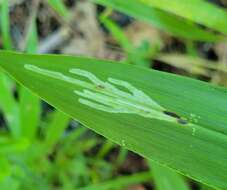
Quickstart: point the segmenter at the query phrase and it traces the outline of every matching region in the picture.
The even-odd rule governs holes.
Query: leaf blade
[[[81,123],[100,134],[121,145],[148,158],[171,167],[183,174],[204,183],[220,189],[226,189],[227,157],[226,149],[227,145],[227,139],[226,118],[227,108],[226,104],[227,90],[225,89],[213,86],[206,83],[186,78],[141,68],[125,64],[116,64],[112,62],[93,59],[67,56],[41,55],[28,55],[6,52],[0,52],[0,66],[2,67],[21,83],[37,94],[49,103],[80,121]],[[193,126],[164,121],[159,119],[154,119],[146,118],[136,114],[118,113],[109,113],[89,107],[78,102],[79,97],[74,93],[75,89],[80,91],[84,88],[54,78],[43,76],[37,73],[24,69],[24,64],[29,64],[59,72],[71,77],[75,76],[68,71],[73,68],[77,68],[92,73],[102,81],[106,81],[109,77],[129,82],[138,89],[141,90],[168,110],[178,114],[194,124]],[[81,76],[76,78],[82,81],[86,81],[85,77]]]
[[[206,1],[202,0],[184,0],[186,1],[176,0],[171,1],[165,0],[139,0],[142,2],[153,7],[155,7],[165,11],[170,12],[193,21],[197,23],[202,24],[213,29],[223,33],[227,35],[227,25],[226,21],[227,17],[227,13],[226,9],[220,8]],[[203,7],[203,9],[200,8]]]
[[[201,41],[213,41],[220,40],[222,37],[219,36],[203,30],[197,26],[193,23],[187,20],[184,20],[176,16],[150,6],[150,7],[144,3],[140,1],[134,0],[130,0],[130,5],[127,1],[115,0],[92,0],[95,2],[99,4],[113,8],[127,14],[127,15],[131,16],[148,23],[158,28],[159,29],[171,34],[175,36],[187,39]]]

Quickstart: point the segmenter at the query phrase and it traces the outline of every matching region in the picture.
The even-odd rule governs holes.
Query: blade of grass
[[[155,27],[166,32],[178,37],[194,40],[201,41],[213,41],[220,40],[223,38],[219,36],[206,31],[197,26],[193,23],[188,20],[185,20],[178,17],[172,14],[170,14],[155,8],[147,6],[147,5],[137,0],[130,0],[129,4],[128,1],[116,0],[92,0],[97,3],[120,11],[145,22],[149,23]]]
[[[196,43],[190,40],[186,40],[185,42],[186,50],[187,54],[194,57],[198,57],[199,55],[196,45],[198,45]]]
[[[170,0],[172,1],[166,0],[139,0],[139,1],[156,8],[175,14],[192,21],[203,25],[225,34],[227,34],[227,13],[226,9],[221,8],[214,5],[204,0]],[[203,7],[202,9],[200,8]]]
[[[12,45],[10,33],[10,29],[9,8],[9,1],[7,0],[2,0],[1,3],[1,12],[0,19],[1,31],[3,43],[4,48],[8,50],[11,50],[12,49]]]
[[[62,139],[61,140],[61,144],[62,142],[63,146],[70,147],[72,142],[79,139],[82,136],[87,132],[87,128],[86,128],[83,126],[78,126],[75,130],[67,135]]]
[[[98,143],[96,138],[91,138],[84,140],[80,140],[83,135],[87,132],[87,128],[83,127],[85,126],[80,126],[78,127],[66,135],[63,136],[63,138],[59,139],[59,143],[61,147],[59,150],[58,156],[65,155],[65,154],[75,156],[75,153],[78,157],[79,156],[83,155],[83,151],[87,151],[92,147]],[[76,143],[77,146],[72,149],[72,145],[73,147]],[[83,172],[82,170],[81,172]]]
[[[18,180],[12,177],[6,177],[4,181],[3,179],[0,184],[0,189],[14,190],[18,190],[19,188],[20,183],[19,182]]]
[[[203,184],[200,188],[200,190],[214,190],[214,189],[204,185]]]
[[[122,48],[128,53],[132,52],[133,50],[133,49],[129,40],[125,35],[121,28],[115,23],[108,18],[109,15],[111,15],[112,11],[111,9],[107,9],[99,18],[100,18],[100,20],[104,25],[111,33],[115,39],[119,42]]]
[[[150,161],[149,164],[152,169],[152,171],[154,182],[156,186],[157,190],[189,190],[189,188],[185,181],[184,181],[183,177],[179,175],[174,171],[166,167],[162,166]]]
[[[48,151],[52,150],[53,146],[58,142],[60,138],[64,133],[65,130],[69,123],[70,119],[68,116],[61,112],[57,110],[54,113],[52,121],[50,123],[45,130],[46,132],[46,137],[44,143],[45,150],[48,152]]]
[[[70,14],[69,13],[69,12],[64,4],[62,0],[47,0],[48,4],[61,16],[65,19],[68,19]]]
[[[25,139],[14,140],[12,139],[7,139],[3,140],[5,141],[1,140],[0,145],[0,154],[6,154],[18,152],[22,152],[28,148],[29,144],[29,142]]]
[[[37,52],[38,48],[38,43],[39,43],[37,31],[36,19],[37,13],[37,9],[39,4],[37,5],[33,5],[37,7],[33,8],[34,9],[36,9],[31,11],[34,11],[31,16],[31,17],[29,24],[28,22],[29,26],[27,30],[26,43],[25,48],[26,52],[31,53]]]
[[[120,46],[123,48],[127,55],[127,59],[126,62],[130,63],[134,63],[138,65],[144,66],[148,66],[149,64],[150,63],[146,60],[145,60],[143,55],[141,55],[139,51],[136,51],[136,48],[133,47],[131,43],[122,30],[116,23],[115,23],[106,17],[108,16],[104,13],[100,18],[101,21],[104,25],[111,33],[115,39],[119,42]]]
[[[121,166],[126,159],[128,154],[128,150],[123,147],[120,147],[120,150],[117,158],[115,163],[116,167],[117,168]]]
[[[8,158],[6,158],[1,155],[0,156],[0,172],[1,170],[0,175],[0,185],[2,181],[11,174],[11,169],[12,169],[10,164],[8,160],[6,159]]]
[[[17,103],[14,98],[13,93],[11,81],[3,74],[0,69],[0,98],[1,98],[0,102],[0,106],[6,119],[8,127],[9,127],[11,131],[14,138],[18,138],[20,133],[20,126],[19,109]],[[2,38],[3,42],[3,47],[8,50],[11,50],[12,48],[11,38],[10,33],[10,27],[9,8],[9,4],[8,0],[3,0],[1,3],[0,21]]]
[[[98,153],[97,152],[96,158],[100,160],[104,158],[110,151],[110,150],[116,146],[114,143],[108,140],[106,140],[104,144],[102,146]]]
[[[115,62],[70,56],[44,55],[31,55],[2,51],[0,54],[0,66],[21,83],[36,93],[46,101],[57,108],[76,119],[86,126],[122,146],[158,163],[166,165],[185,175],[205,184],[221,189],[227,189],[226,179],[227,167],[227,152],[225,151],[227,146],[227,135],[226,120],[227,106],[226,102],[227,94],[227,90],[223,88],[217,87],[200,81],[125,64],[116,64]],[[132,91],[141,94],[142,98],[137,97],[132,105],[131,100],[135,96],[128,94],[126,98],[124,94]],[[77,93],[84,90],[88,93],[93,93],[90,100],[88,95],[86,101],[83,93]],[[139,109],[147,109],[147,105],[149,109],[148,113]],[[161,110],[151,114],[153,109]],[[146,101],[146,104],[138,103],[141,101]],[[133,105],[140,106],[134,110]],[[151,100],[153,105],[149,107]],[[103,98],[101,101],[99,95]],[[98,103],[92,103],[93,100]],[[155,114],[161,114],[160,117]],[[122,86],[126,87],[125,91]],[[101,104],[106,104],[106,107]]]
[[[21,135],[22,137],[30,139],[31,141],[35,139],[35,135],[37,134],[37,131],[40,119],[41,110],[40,99],[25,88],[21,87],[19,91],[19,96],[20,100],[19,105],[20,112],[21,130]],[[25,48],[28,53],[34,53],[37,51],[38,43],[38,39],[36,23],[36,18],[37,8],[39,3],[36,5],[32,5],[35,6],[35,7],[32,13],[30,22],[29,23],[29,27],[27,32],[26,41],[26,46]],[[28,115],[29,112],[29,117]]]
[[[193,56],[190,56],[182,54],[176,54],[172,53],[174,54],[159,54],[156,58],[156,59],[165,63],[185,70],[191,73],[196,74],[201,74],[209,77],[210,76],[209,71],[210,70],[220,71],[226,73],[227,73],[227,67],[224,65],[218,64],[218,62],[212,61],[197,57]]]
[[[19,92],[20,100],[19,106],[20,110],[21,126],[21,136],[30,139],[31,141],[34,140],[37,133],[37,130],[39,125],[41,110],[40,101],[38,97],[33,95],[32,93],[23,87],[22,86]]]
[[[0,92],[1,90],[0,97],[0,108],[3,112],[6,119],[7,124],[9,127],[12,133],[13,137],[17,138],[18,136],[19,138],[20,131],[19,122],[20,124],[19,116],[19,112],[18,105],[14,98],[13,94],[8,82],[8,78],[2,73],[0,73]]]
[[[128,186],[131,185],[135,184],[148,182],[151,178],[151,174],[148,172],[142,172],[144,173],[139,173],[128,176],[122,176],[115,179],[98,184],[88,186],[77,189],[80,190],[105,190],[116,189],[120,189]]]

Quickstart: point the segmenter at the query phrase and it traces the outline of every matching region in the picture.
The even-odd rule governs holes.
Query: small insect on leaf
[[[173,112],[167,111],[163,111],[164,114],[171,116],[175,118],[180,119],[181,117],[175,113]]]
[[[188,124],[188,121],[180,116],[173,112],[167,111],[163,111],[163,113],[172,117],[176,118],[178,123],[181,124],[186,125],[184,124]]]

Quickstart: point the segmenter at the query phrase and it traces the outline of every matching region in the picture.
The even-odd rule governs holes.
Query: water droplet
[[[9,122],[13,121],[14,117],[13,118],[12,114],[6,114],[6,118],[10,121]]]
[[[192,118],[196,117],[196,115],[192,113],[190,113],[190,117]]]
[[[195,136],[196,130],[196,128],[192,128],[192,136]]]
[[[198,121],[198,119],[202,118],[201,117],[196,115],[196,114],[191,113],[190,116],[190,121],[194,122],[195,123],[199,122]]]
[[[121,144],[123,147],[126,146],[125,140],[123,140],[122,139]]]

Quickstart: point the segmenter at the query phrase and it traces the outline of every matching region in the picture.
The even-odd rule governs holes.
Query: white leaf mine
[[[170,122],[179,122],[180,117],[177,116],[169,112],[150,97],[140,90],[135,87],[131,84],[129,82],[109,77],[107,81],[103,81],[90,72],[82,69],[74,68],[70,69],[68,73],[74,74],[78,78],[71,77],[64,74],[60,72],[54,71],[25,63],[24,68],[35,73],[76,85],[82,87],[83,89],[82,91],[74,90],[73,93],[78,96],[79,96],[78,101],[82,104],[94,109],[106,112],[113,113],[135,114],[143,117],[148,118],[162,120]],[[81,80],[81,77],[85,79],[86,78],[88,80]],[[125,88],[127,90],[121,90]]]

